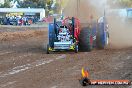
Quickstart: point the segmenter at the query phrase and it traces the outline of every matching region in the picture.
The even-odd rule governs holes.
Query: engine
[[[61,26],[58,32],[59,32],[57,37],[59,42],[67,42],[71,41],[71,37],[69,29],[65,26]]]

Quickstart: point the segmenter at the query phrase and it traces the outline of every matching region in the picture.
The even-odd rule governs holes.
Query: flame
[[[82,77],[84,78],[88,78],[89,74],[87,70],[86,72],[83,67],[82,69]]]

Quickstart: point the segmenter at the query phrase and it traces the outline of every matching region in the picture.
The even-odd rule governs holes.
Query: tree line
[[[108,4],[112,5],[111,6],[111,7],[118,8],[132,8],[132,0],[108,0]]]
[[[15,0],[15,3],[17,1],[17,4],[18,2],[17,8],[30,8],[28,7],[33,8],[44,8],[45,9],[47,14],[51,13],[51,14],[55,13],[59,13],[61,8],[61,4],[60,6],[61,3],[59,1],[61,0],[56,0],[56,2],[53,7],[54,0],[29,0],[19,1],[21,0]],[[10,2],[14,0],[5,0],[5,3],[4,4],[0,4],[0,8],[11,8],[12,7],[10,3]]]

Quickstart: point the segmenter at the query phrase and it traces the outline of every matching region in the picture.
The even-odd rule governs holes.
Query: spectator
[[[7,17],[5,17],[4,20],[3,24],[6,25],[7,25]]]

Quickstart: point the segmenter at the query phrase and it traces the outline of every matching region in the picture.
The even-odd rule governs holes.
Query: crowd
[[[21,25],[19,26],[24,25],[30,25],[34,23],[38,22],[38,20],[39,20],[37,16],[8,16],[0,18],[0,24],[3,25]]]

